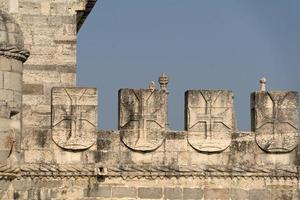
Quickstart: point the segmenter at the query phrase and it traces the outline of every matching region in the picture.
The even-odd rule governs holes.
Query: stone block
[[[168,151],[187,151],[188,144],[187,140],[165,140],[165,150]]]
[[[131,158],[132,162],[136,163],[137,164],[151,164],[152,160],[152,153],[144,154],[145,153],[135,152],[131,152]]]
[[[22,75],[19,73],[8,72],[4,72],[4,88],[7,89],[15,91],[21,92],[22,88]]]
[[[296,148],[298,141],[298,93],[291,91],[258,91],[251,94],[251,119],[252,131],[255,131],[256,137],[255,136],[256,141],[260,148],[267,152],[272,153],[282,153],[289,152]]]
[[[113,187],[112,190],[112,198],[136,198],[137,196],[137,192],[136,188],[132,187]]]
[[[113,153],[111,152],[101,151],[97,151],[96,154],[96,161],[99,162],[108,162],[110,158],[110,153]]]
[[[90,189],[84,189],[84,196],[87,197],[99,197],[110,198],[111,196],[111,187],[107,186],[97,186],[95,187],[94,187]]]
[[[182,188],[165,188],[164,191],[164,199],[175,200],[181,200],[183,195]]]
[[[247,190],[239,189],[232,189],[231,188],[230,193],[231,200],[248,200],[249,198],[249,192]]]
[[[12,184],[12,185],[14,189],[14,190],[19,191],[25,191],[29,190],[32,186],[32,185],[31,181],[24,179],[20,179],[22,180],[14,181]]]
[[[43,84],[23,84],[23,94],[26,95],[43,95],[44,93],[44,88]]]
[[[0,70],[3,71],[8,71],[8,72],[12,70],[12,65],[11,67],[12,63],[11,65],[11,59],[4,57],[0,57]],[[1,30],[0,32],[0,39],[1,37]]]
[[[271,190],[271,199],[274,200],[293,200],[294,191],[292,190]]]
[[[2,179],[1,181],[0,179],[0,191],[4,191],[8,190],[10,185],[11,185],[11,182],[7,180]]]
[[[19,4],[19,0],[10,0],[9,3],[9,12],[12,13],[18,13]]]
[[[183,199],[186,200],[198,200],[203,198],[203,190],[199,188],[183,188]]]
[[[31,149],[35,149],[48,148],[50,147],[51,137],[51,130],[50,130],[46,128],[39,127],[33,128],[27,128],[23,127],[22,132],[22,149],[26,150]]]
[[[28,1],[22,1],[18,4],[20,4],[20,14],[24,14],[29,13],[33,15],[40,15],[41,13],[41,6],[40,2]]]
[[[23,95],[23,105],[27,106],[27,109],[31,109],[30,108],[29,106],[42,105],[49,105],[51,104],[51,100],[50,96],[40,95]]]
[[[97,149],[100,150],[110,150],[111,148],[111,142],[112,144],[111,140],[105,139],[99,139],[98,137],[97,142]]]
[[[121,139],[126,146],[134,150],[143,151],[149,151],[157,149],[163,142],[164,137],[163,136],[164,131],[167,130],[167,92],[163,90],[153,89],[120,89],[119,92],[119,126],[121,137]]]
[[[250,190],[249,193],[249,199],[252,200],[268,199],[270,199],[271,198],[270,191],[266,189],[252,189],[254,190]]]
[[[82,160],[84,164],[92,164],[96,163],[96,158],[97,152],[93,150],[93,152],[90,148],[89,151],[86,151],[82,152]]]
[[[162,188],[156,187],[141,187],[139,188],[138,189],[138,198],[143,199],[161,199],[163,195],[162,192]]]
[[[64,149],[75,150],[83,150],[89,148],[96,143],[97,112],[97,90],[93,88],[53,88],[52,93],[52,137],[54,142],[60,147]]]
[[[51,124],[51,115],[50,110],[47,112],[38,112],[34,111],[34,106],[30,107],[32,108],[29,108],[23,109],[23,124],[25,124],[27,126],[35,127],[50,126]],[[24,108],[24,106],[22,107]]]
[[[61,80],[60,75],[58,72],[48,71],[35,70],[33,71],[24,70],[23,81],[24,83],[37,84],[44,84],[44,85],[52,83],[57,83],[59,84]]]
[[[221,189],[218,188],[214,189],[204,189],[204,198],[207,199],[213,199],[224,200],[228,200],[230,197],[229,189]]]
[[[24,153],[24,162],[27,163],[52,163],[54,162],[53,153],[51,151],[47,150],[43,149],[45,150],[24,150],[23,155]]]
[[[233,108],[233,94],[231,91],[219,90],[190,90],[185,93],[185,126],[188,133],[188,141],[191,146],[199,151],[206,152],[219,152],[225,150],[231,143],[231,136],[235,129],[235,118]]]
[[[164,165],[164,161],[165,153],[163,152],[156,151],[150,154],[152,154],[152,162],[151,160],[152,165],[159,166]]]
[[[181,166],[186,166],[190,164],[191,157],[189,152],[178,152],[178,165]]]
[[[81,152],[77,152],[61,151],[54,151],[54,156],[55,158],[57,163],[62,164],[74,164],[83,163],[82,158],[82,154]]]
[[[12,72],[21,73],[23,72],[23,64],[22,62],[18,60],[12,59],[11,62],[11,70]]]
[[[44,15],[49,15],[50,13],[50,2],[43,2],[42,0],[41,5],[41,14]]]

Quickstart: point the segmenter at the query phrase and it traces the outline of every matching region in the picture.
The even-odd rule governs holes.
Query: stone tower
[[[22,84],[23,64],[27,59],[29,55],[28,51],[24,50],[24,44],[22,32],[18,24],[13,18],[3,11],[0,11],[0,139],[0,162],[3,163],[12,164],[19,161],[21,130],[22,96]]]
[[[119,125],[117,130],[109,131],[97,128],[98,98],[97,88],[84,88],[76,86],[76,47],[77,33],[95,4],[97,0],[0,0],[0,186],[0,199],[44,200],[79,199],[84,200],[97,199],[101,200],[142,199],[217,200],[272,199],[293,200],[300,199],[298,103],[298,93],[294,91],[267,91],[265,78],[260,80],[260,89],[251,94],[251,132],[242,132],[236,129],[236,119],[234,111],[234,94],[232,90],[204,89],[189,90],[185,92],[185,129],[176,131],[168,127],[168,92],[169,78],[165,73],[158,78],[159,88],[152,82],[147,89],[124,88],[119,90]]]

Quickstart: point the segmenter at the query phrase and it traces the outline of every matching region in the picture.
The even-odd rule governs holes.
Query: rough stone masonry
[[[233,92],[228,90],[187,90],[185,96],[185,130],[175,131],[168,128],[168,78],[164,73],[158,78],[159,88],[152,82],[147,89],[124,88],[119,90],[119,123],[118,130],[112,131],[99,130],[97,126],[98,94],[97,89],[76,87],[76,40],[78,31],[95,4],[97,0],[0,0],[0,199],[8,200],[17,199],[40,200],[57,199],[104,199],[125,199],[151,199],[238,200],[269,200],[292,200],[300,199],[299,176],[299,164],[298,93],[293,91],[267,91],[266,78],[260,79],[260,89],[251,94],[251,132],[241,132],[236,129],[236,120],[234,111]]]

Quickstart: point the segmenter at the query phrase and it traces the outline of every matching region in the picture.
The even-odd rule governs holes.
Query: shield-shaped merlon
[[[163,134],[167,127],[167,92],[163,90],[153,89],[155,90],[147,89],[120,89],[119,92],[119,127],[121,135],[121,139],[124,144],[129,148],[133,150],[142,151],[151,151],[157,149],[163,142],[164,137]]]
[[[93,145],[96,141],[97,115],[97,89],[93,88],[52,88],[52,138],[55,143],[60,147],[64,149],[73,150],[82,150],[87,149]]]
[[[190,90],[185,93],[185,126],[188,133],[188,141],[191,146],[199,151],[204,152],[219,152],[225,150],[231,143],[231,136],[233,132],[234,128],[234,120],[235,122],[233,107],[233,94],[231,91],[219,90]]]
[[[298,141],[298,93],[293,91],[258,91],[251,94],[251,117],[252,131],[255,131],[257,145],[262,149],[267,152],[274,153],[284,153],[289,152],[296,148]]]

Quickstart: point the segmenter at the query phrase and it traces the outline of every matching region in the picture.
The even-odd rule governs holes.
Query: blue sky
[[[235,97],[235,108],[239,130],[250,130],[250,93],[258,89],[258,81],[262,76],[266,76],[268,80],[267,86],[269,90],[293,90],[300,91],[300,21],[300,0],[251,0],[245,1],[233,0],[152,0],[98,0],[94,9],[79,32],[77,58],[78,62],[77,81],[79,86],[97,87],[99,91],[99,129],[117,129],[118,89],[123,88],[146,88],[151,80],[156,81],[161,73],[165,72],[170,77],[169,88],[169,119],[171,129],[183,130],[184,125],[184,92],[189,89],[228,89],[233,90]]]

